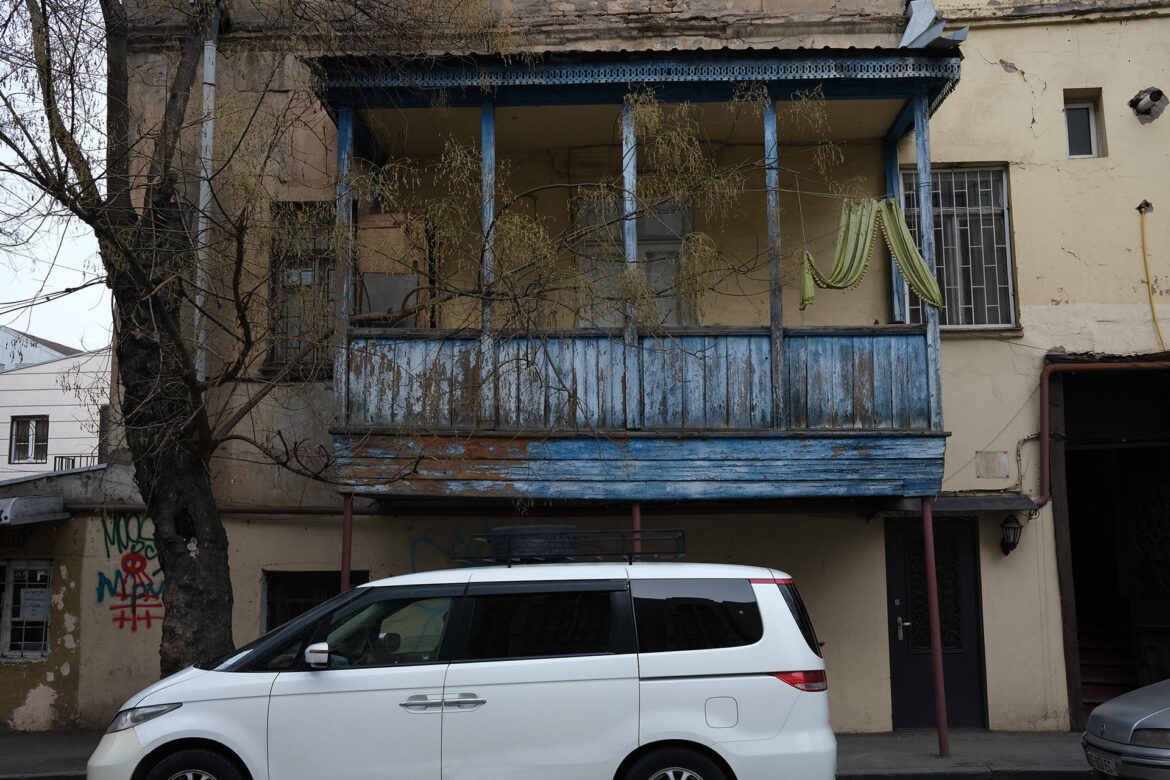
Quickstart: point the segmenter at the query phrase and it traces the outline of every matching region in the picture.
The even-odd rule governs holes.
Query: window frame
[[[332,372],[333,360],[321,360],[333,348],[336,338],[336,292],[337,246],[335,233],[336,225],[336,204],[332,201],[311,201],[290,200],[272,202],[271,221],[274,231],[269,250],[269,287],[271,294],[271,330],[273,341],[266,360],[267,367],[271,370],[289,364],[299,347],[290,347],[294,342],[299,344],[304,335],[290,335],[286,324],[289,308],[290,290],[322,290],[328,306],[329,327],[333,335],[316,350],[297,363],[301,369],[315,368],[314,373],[326,375]],[[287,267],[287,260],[279,250],[276,233],[283,220],[297,220],[296,212],[306,212],[314,209],[334,212],[331,220],[321,219],[322,230],[327,224],[329,232],[328,247],[320,251],[313,250],[297,254],[297,267]],[[299,274],[300,283],[289,283],[294,274]],[[307,284],[304,280],[307,272],[313,277]],[[303,374],[294,373],[294,378],[303,378]],[[308,267],[306,260],[312,260],[312,268]],[[303,327],[304,317],[299,319]],[[301,327],[301,333],[308,329]]]
[[[1066,123],[1066,149],[1069,159],[1089,159],[1102,157],[1101,152],[1099,132],[1097,120],[1098,104],[1094,98],[1069,98],[1064,101],[1064,112]],[[1070,146],[1068,109],[1086,109],[1088,117],[1091,154],[1073,154]]]
[[[10,418],[10,430],[8,454],[8,463],[16,465],[33,464],[48,464],[49,428],[49,415],[15,415]],[[27,459],[16,459],[17,435],[18,425],[32,423],[29,433],[31,437],[26,443],[29,447]],[[37,446],[40,442],[37,433],[42,420],[44,424],[43,457],[37,458]]]
[[[51,625],[52,621],[51,600],[53,574],[52,569],[52,561],[45,559],[7,559],[0,559],[0,567],[4,568],[0,582],[0,662],[8,662],[26,660],[45,660],[51,651]],[[45,617],[39,620],[31,621],[26,618],[14,618],[15,574],[17,570],[44,570],[46,577],[45,585],[36,589],[44,590],[47,595]],[[28,622],[40,622],[44,624],[43,649],[37,652],[14,651],[9,647],[12,640],[13,622],[18,620]]]
[[[452,637],[450,663],[509,663],[517,661],[540,659],[548,660],[634,654],[637,650],[632,603],[629,594],[629,579],[615,580],[558,580],[523,582],[493,582],[471,583],[464,597],[456,600],[448,627]],[[469,658],[472,621],[477,598],[482,596],[590,592],[610,592],[610,650],[601,652],[524,656],[511,656],[495,658]]]
[[[989,207],[993,214],[998,211],[1003,214],[1005,275],[1008,300],[1007,311],[1010,319],[1006,322],[986,323],[946,323],[940,315],[939,331],[953,333],[985,331],[1011,331],[1020,329],[1019,306],[1016,283],[1016,267],[1013,240],[1011,196],[1008,165],[1001,164],[964,165],[932,165],[932,203],[937,192],[935,178],[946,173],[980,174],[984,172],[1001,175],[1001,207]],[[908,208],[908,199],[911,193],[917,198],[917,169],[904,167],[901,171],[899,200],[914,235],[914,225],[919,223],[920,208]],[[904,311],[907,323],[922,324],[926,319],[914,319],[914,296],[907,283],[903,282],[902,289]],[[955,211],[955,207],[943,208],[935,204],[932,210],[936,223],[933,227],[936,234],[947,231],[946,212]],[[944,272],[947,265],[944,242],[935,240],[935,253],[943,257]],[[945,302],[947,294],[945,279],[938,279]],[[960,256],[954,259],[956,271],[961,268]],[[983,211],[984,207],[968,208],[966,212]],[[928,263],[937,274],[936,265],[927,259]],[[920,237],[915,235],[917,245],[921,246]],[[973,291],[972,287],[964,290],[969,294]],[[957,224],[952,229],[957,235]]]

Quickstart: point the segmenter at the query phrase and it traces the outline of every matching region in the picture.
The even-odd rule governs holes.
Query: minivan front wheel
[[[245,776],[233,762],[221,754],[211,750],[195,748],[179,751],[163,759],[147,774],[146,780],[245,780]]]
[[[650,752],[633,763],[625,775],[624,780],[729,780],[727,774],[713,761],[700,753],[683,748],[665,748]]]

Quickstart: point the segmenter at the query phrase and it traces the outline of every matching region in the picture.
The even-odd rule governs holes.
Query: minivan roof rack
[[[508,565],[541,563],[588,562],[634,562],[679,559],[685,555],[685,533],[681,530],[616,530],[582,531],[573,526],[556,525],[544,526],[530,526],[497,527],[488,532],[474,535],[461,544],[451,559],[465,565]]]

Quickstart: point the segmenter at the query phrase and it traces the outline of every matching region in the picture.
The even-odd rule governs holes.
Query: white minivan
[[[690,563],[572,563],[455,569],[406,575],[370,583],[333,599],[220,660],[181,671],[132,697],[114,719],[87,766],[90,780],[196,780],[376,778],[431,780],[485,780],[553,777],[564,780],[832,780],[837,748],[829,725],[824,665],[807,611],[787,574],[768,568]]]

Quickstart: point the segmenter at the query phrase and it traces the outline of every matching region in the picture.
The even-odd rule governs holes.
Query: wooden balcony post
[[[898,140],[887,137],[883,144],[886,187],[886,198],[896,200],[900,199],[901,189],[898,147]],[[890,260],[891,278],[891,322],[907,323],[905,286],[905,282],[899,269],[891,256]]]
[[[480,273],[481,290],[484,296],[481,302],[481,327],[485,332],[490,328],[492,308],[490,290],[494,282],[494,256],[493,247],[494,237],[496,166],[495,109],[494,102],[486,97],[481,104],[481,193],[482,259]]]
[[[921,254],[930,268],[935,268],[935,239],[933,215],[931,158],[929,129],[930,109],[929,99],[925,91],[921,91],[914,98],[914,122],[917,157],[918,195]],[[939,309],[924,303],[922,307],[927,326],[927,364],[931,430],[942,430],[943,424],[940,341],[939,334]]]
[[[354,201],[351,178],[352,174],[354,147],[354,117],[352,105],[344,104],[338,107],[337,125],[338,181],[336,196],[337,242],[337,263],[334,281],[335,316],[337,348],[333,375],[335,421],[341,424],[349,424],[349,329],[353,284],[353,253],[355,234]]]
[[[779,197],[779,143],[775,101],[769,100],[764,112],[764,134],[766,171],[768,251],[769,255],[770,349],[772,396],[771,420],[773,428],[783,428],[787,426],[785,397],[784,342],[782,306],[780,208]]]
[[[623,101],[622,116],[622,172],[623,194],[622,221],[623,249],[626,262],[633,266],[638,263],[637,232],[637,148],[634,104],[628,99]],[[640,338],[634,328],[632,320],[627,316],[624,349],[625,358],[624,365],[625,427],[629,429],[641,429],[642,405],[642,380]]]

